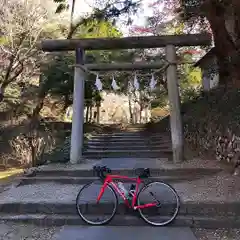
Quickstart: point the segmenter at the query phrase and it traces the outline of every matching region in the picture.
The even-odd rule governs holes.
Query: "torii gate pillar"
[[[80,162],[82,158],[83,148],[83,140],[84,140],[83,136],[84,114],[84,94],[85,72],[79,67],[75,67],[74,74],[74,79],[73,100],[73,106],[72,125],[71,138],[70,159],[70,163],[75,164]],[[84,65],[84,51],[80,48],[76,49],[76,64]]]
[[[180,108],[180,100],[178,83],[177,70],[177,61],[176,50],[174,45],[167,45],[166,48],[166,60],[168,61],[169,65],[167,69],[167,83],[168,93],[170,108],[170,119],[171,135],[172,141],[173,159],[174,163],[177,163],[183,161],[184,156],[183,143],[183,135],[182,120]]]

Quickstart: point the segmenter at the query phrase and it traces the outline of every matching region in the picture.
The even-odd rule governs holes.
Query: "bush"
[[[12,157],[18,159],[19,162],[20,160],[21,165],[28,166],[36,166],[44,162],[43,155],[44,157],[44,153],[49,152],[52,150],[55,144],[55,141],[50,132],[44,132],[37,130],[33,130],[28,133],[22,134],[15,137],[11,140],[10,139],[10,144],[12,148]]]
[[[181,98],[181,102],[183,103],[191,101],[193,101],[199,98],[200,95],[201,97],[202,91],[201,87],[193,88],[195,87],[188,87],[190,88],[185,88],[180,91]]]

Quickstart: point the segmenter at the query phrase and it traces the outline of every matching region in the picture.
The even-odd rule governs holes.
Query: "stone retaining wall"
[[[222,88],[218,88],[202,95],[198,99],[191,103],[187,103],[183,105],[184,114],[183,117],[184,135],[186,143],[192,150],[200,155],[205,155],[205,154],[213,156],[215,159],[236,165],[236,163],[240,163],[240,91],[233,89],[226,90]]]

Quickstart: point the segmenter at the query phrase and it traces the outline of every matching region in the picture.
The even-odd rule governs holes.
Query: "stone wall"
[[[230,89],[226,92],[224,88],[218,88],[203,95],[194,101],[183,105],[184,114],[183,116],[184,134],[186,143],[196,154],[211,156],[220,161],[226,162],[235,165],[240,162],[240,91],[234,89]]]

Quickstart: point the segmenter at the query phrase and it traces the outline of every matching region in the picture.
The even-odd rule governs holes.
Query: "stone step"
[[[87,153],[100,154],[103,153],[108,154],[115,153],[124,154],[131,153],[135,153],[135,152],[133,149],[132,151],[124,149],[125,150],[118,150],[116,151],[115,149],[111,150],[98,150],[92,149],[88,149],[84,152]],[[156,150],[148,149],[138,150],[139,153],[156,153],[154,152],[159,153],[172,153],[172,150],[170,150],[163,148],[165,149],[159,150],[158,149]]]
[[[72,204],[71,209],[71,214],[65,210],[70,210],[70,206],[65,204],[59,205],[57,204],[52,206],[48,205],[44,206],[44,202],[42,205],[37,207],[33,204],[32,204],[30,209],[27,208],[27,205],[23,206],[12,205],[8,205],[7,209],[11,208],[9,212],[1,211],[0,220],[3,221],[13,222],[30,223],[40,225],[52,226],[73,225],[81,225],[85,224],[76,213],[76,209],[75,204]],[[224,215],[218,214],[219,206],[224,204],[217,205],[215,205],[215,212],[211,214],[207,215],[208,210],[212,210],[212,205],[203,210],[204,214],[201,212],[191,211],[191,209],[194,209],[194,205],[186,210],[191,212],[186,213],[180,211],[175,221],[170,225],[181,226],[199,227],[208,228],[240,228],[240,219],[238,215],[239,213],[239,204],[235,206],[232,210],[234,211],[238,208],[237,214],[233,216],[226,211]],[[125,211],[119,214],[119,209],[113,220],[108,224],[118,226],[143,226],[147,224],[139,217],[138,212],[132,212],[124,210]],[[13,212],[13,209],[17,210],[21,208],[21,212]],[[196,207],[199,208],[200,204],[198,203]],[[64,210],[60,213],[57,213],[61,211],[59,210]]]
[[[86,142],[86,145],[107,145],[105,144],[112,145],[121,145],[126,146],[124,145],[132,144],[133,142],[134,141],[122,141],[116,140],[117,141],[107,140],[90,140]],[[154,146],[170,146],[172,145],[171,141],[150,141],[142,140],[140,141],[135,141],[134,140],[135,145],[142,146],[142,145],[147,146],[145,145]]]
[[[124,126],[124,129],[125,131],[133,129],[146,129],[146,124],[132,124],[130,125]]]
[[[142,145],[146,144],[153,145],[157,145],[172,144],[170,140],[157,140],[157,141],[142,139],[134,140],[125,140],[119,139],[117,140],[113,139],[109,140],[105,139],[92,139],[87,142],[87,143],[92,145],[101,144],[113,144],[111,145],[120,144],[125,145],[132,144],[133,142],[137,144],[138,145]]]
[[[222,170],[211,168],[213,169],[197,168],[176,168],[172,169],[150,168],[150,172],[151,176],[155,178],[162,177],[173,177],[180,178],[184,176],[193,178],[197,176],[206,176],[213,175],[217,173]],[[69,169],[65,168],[59,169],[50,169],[46,168],[38,171],[31,176],[35,176],[42,177],[40,176],[49,177],[59,176],[74,177],[90,178],[94,177],[94,173],[92,169]],[[111,174],[118,175],[133,177],[137,177],[134,169],[115,168],[111,168],[112,172]]]
[[[1,214],[0,220],[5,221],[11,223],[17,223],[32,224],[43,227],[62,226],[71,225],[73,226],[78,225],[88,225],[84,223],[78,215],[48,214],[49,215],[43,214],[18,214],[14,215],[8,214]],[[189,216],[185,216],[179,215],[170,225],[172,226],[197,228],[216,229],[224,228],[225,229],[236,228],[240,228],[240,219],[233,217],[209,217]],[[146,226],[147,222],[146,224],[141,218],[137,216],[127,215],[121,216],[123,215],[116,215],[108,225],[111,226]]]
[[[172,151],[171,146],[167,145],[166,146],[162,145],[158,146],[158,145],[151,146],[153,145],[132,145],[134,144],[128,145],[108,145],[109,144],[101,145],[95,145],[89,144],[86,146],[90,151],[90,149],[99,150],[107,150],[105,151],[112,150],[116,151],[121,150],[135,151],[144,150],[155,150]]]
[[[0,221],[5,221],[11,223],[17,223],[32,224],[43,227],[44,226],[60,226],[73,225],[71,226],[78,225],[85,225],[90,226],[81,220],[81,218],[77,215],[72,215],[54,214],[50,215],[40,214],[22,214],[24,215],[18,214],[14,215],[8,214],[2,214],[0,217]],[[141,219],[137,216],[127,215],[122,216],[120,215],[116,215],[108,225],[111,226],[146,226],[147,224]],[[170,225],[174,226],[193,226],[193,221],[192,217],[178,216],[175,221]]]
[[[92,136],[130,136],[134,135],[133,136],[137,135],[138,136],[143,134],[143,132],[139,131],[133,131],[135,132],[128,131],[127,132],[123,132],[107,133],[97,133],[94,135]]]
[[[75,201],[69,202],[55,202],[46,200],[44,201],[33,201],[29,202],[23,201],[11,201],[4,203],[0,203],[0,216],[3,214],[59,214],[65,214],[72,215],[76,214],[76,208]],[[182,200],[179,212],[179,215],[197,216],[206,217],[227,217],[238,217],[240,214],[240,202],[230,202],[226,203],[222,202],[196,202],[186,201],[186,202]],[[98,215],[103,214],[107,214],[111,210],[112,204],[109,205],[107,202],[105,204],[101,203],[101,207],[97,208],[96,209],[95,204],[88,204],[90,211],[93,206],[94,214]],[[116,214],[119,215],[123,215],[132,214],[133,210],[128,208],[121,200],[118,206]],[[164,209],[160,210],[164,212]],[[76,192],[77,197],[78,192]],[[151,214],[151,210],[149,213]]]
[[[151,137],[135,136],[127,136],[129,137],[121,136],[112,136],[106,137],[100,136],[98,137],[93,137],[92,140],[94,139],[95,140],[115,141],[135,141],[133,140],[142,141],[140,140],[145,141],[157,141],[166,140],[171,141],[171,139],[170,138],[162,137]]]
[[[100,179],[97,177],[82,177],[62,176],[35,176],[33,177],[19,177],[15,179],[21,182],[20,186],[21,185],[27,185],[39,183],[49,182],[53,182],[59,184],[79,184],[83,185]],[[191,175],[173,176],[167,176],[151,177],[144,181],[146,182],[155,181],[162,181],[170,183],[184,181],[189,181],[193,179],[201,178],[202,175],[194,175],[194,177],[191,173]],[[122,180],[120,181],[124,182],[126,181]]]
[[[159,133],[152,134],[141,132],[122,132],[118,133],[101,133],[93,135],[93,137],[117,137],[115,138],[122,137],[127,137],[125,138],[132,137],[138,137],[155,138],[163,138],[165,137],[170,138],[170,135],[158,134]]]
[[[87,149],[83,152],[83,156],[87,158],[121,158],[125,157],[138,158],[138,157],[143,158],[143,157],[148,158],[156,158],[160,157],[163,158],[167,158],[171,159],[172,157],[172,152],[170,149],[169,151],[165,150],[150,150],[152,149],[141,150],[135,151],[137,150],[99,150]]]

